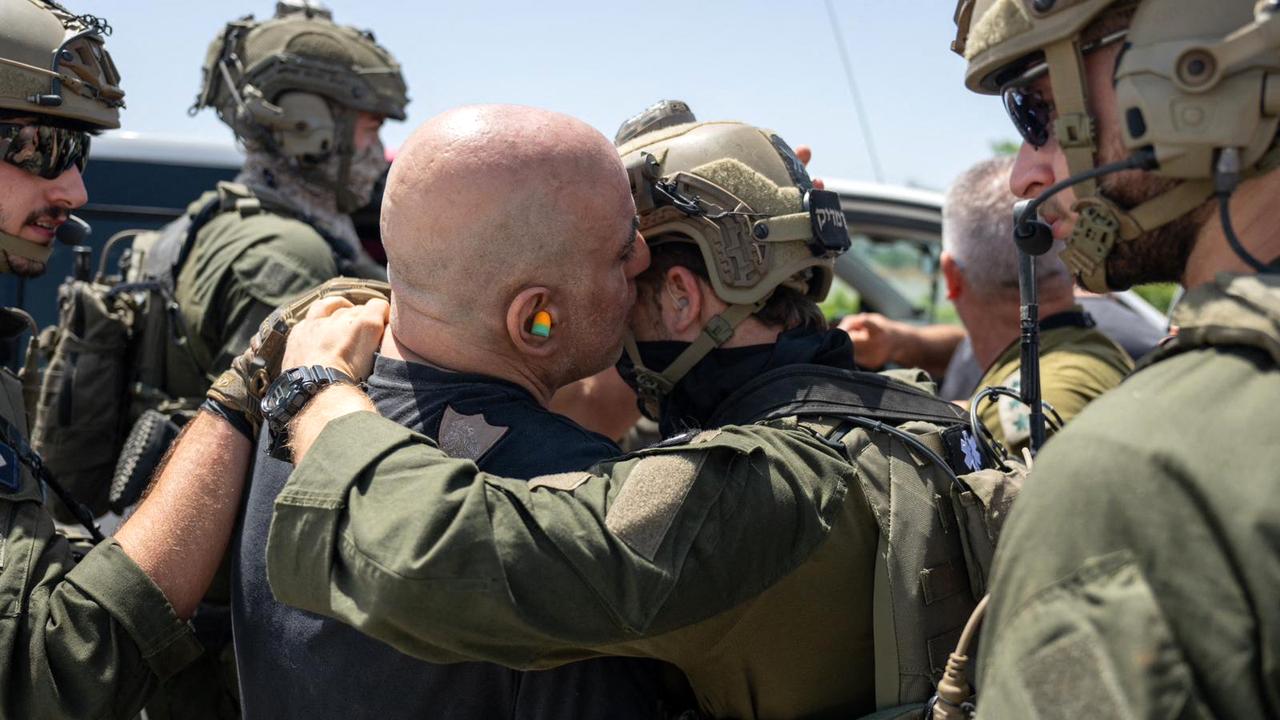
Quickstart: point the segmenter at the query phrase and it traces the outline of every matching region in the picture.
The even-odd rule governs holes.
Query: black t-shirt
[[[266,577],[265,550],[274,499],[286,482],[292,466],[265,456],[261,442],[233,565],[233,630],[245,718],[436,718],[655,718],[659,712],[662,664],[652,660],[608,658],[580,662],[545,671],[524,673],[485,663],[434,665],[405,655],[337,621],[280,604],[271,593]],[[526,390],[505,381],[378,357],[367,392],[382,415],[435,439],[449,455],[474,459],[482,470],[510,477],[527,477],[582,469],[620,453],[611,441],[541,407]]]

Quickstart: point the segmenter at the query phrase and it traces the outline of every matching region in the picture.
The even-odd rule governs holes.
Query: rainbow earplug
[[[550,337],[552,322],[552,318],[549,312],[543,310],[537,312],[534,317],[531,332],[534,335],[545,338]]]

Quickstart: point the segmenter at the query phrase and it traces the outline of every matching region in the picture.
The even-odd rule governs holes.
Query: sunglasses
[[[87,163],[91,137],[87,132],[39,124],[17,124],[0,122],[0,155],[6,163],[44,179],[54,180],[73,166],[83,171]]]
[[[1054,117],[1054,105],[1045,99],[1040,91],[1032,87],[1036,80],[1047,75],[1049,71],[1048,64],[1042,61],[1031,65],[1003,88],[1002,95],[1004,106],[1015,127],[1025,142],[1038,149],[1049,143]],[[1119,31],[1081,47],[1081,55],[1086,55],[1123,40],[1128,31]]]

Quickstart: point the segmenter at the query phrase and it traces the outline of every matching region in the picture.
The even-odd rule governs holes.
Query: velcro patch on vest
[[[530,491],[542,488],[567,492],[571,492],[589,480],[593,476],[586,472],[569,472],[543,476],[533,479],[527,484]]]
[[[298,269],[284,264],[274,259],[268,259],[260,269],[254,280],[255,288],[270,297],[283,297],[290,293],[299,276]]]
[[[466,415],[457,412],[449,405],[444,411],[437,434],[439,447],[449,456],[477,461],[503,437],[510,428],[504,426],[496,426],[488,423],[482,414]]]
[[[16,451],[6,444],[0,442],[0,491],[10,493],[15,492],[19,489],[21,481],[21,470]]]
[[[1122,708],[1126,705],[1120,688],[1116,687],[1114,675],[1110,672],[1111,664],[1099,644],[1097,636],[1084,633],[1071,633],[1053,641],[1025,660],[1019,676],[1038,717],[1053,720],[1087,717],[1103,720],[1122,720],[1133,716]]]
[[[681,508],[700,470],[705,455],[677,452],[646,457],[636,463],[606,515],[606,527],[634,551],[649,561],[653,561],[676,516]]]

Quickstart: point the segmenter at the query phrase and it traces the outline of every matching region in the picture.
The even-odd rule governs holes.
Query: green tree
[[[990,145],[992,152],[999,156],[1012,156],[1017,154],[1020,148],[1020,143],[1016,141],[1007,139],[992,141]]]
[[[1133,288],[1136,293],[1163,313],[1167,314],[1178,289],[1177,283],[1156,283],[1137,286]]]

